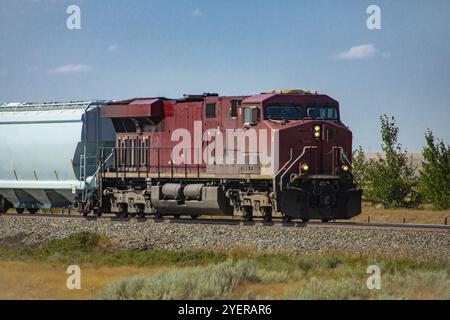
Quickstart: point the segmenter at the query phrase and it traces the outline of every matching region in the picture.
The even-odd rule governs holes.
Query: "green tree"
[[[380,117],[381,124],[382,148],[385,156],[378,155],[377,158],[366,161],[363,184],[366,199],[373,202],[382,203],[385,208],[391,207],[416,206],[419,199],[415,190],[417,184],[417,180],[415,176],[415,169],[407,155],[407,152],[398,141],[398,137],[399,129],[396,124],[394,117],[389,118],[386,114]]]
[[[438,209],[446,209],[450,208],[450,147],[444,143],[444,141],[439,139],[436,140],[432,132],[429,129],[425,135],[426,143],[422,153],[424,158],[422,169],[420,171],[419,189],[425,201],[426,201],[432,204]]]
[[[353,172],[354,181],[359,188],[364,188],[365,179],[366,175],[366,168],[367,162],[365,154],[360,145],[359,148],[353,152],[352,161],[352,174]]]

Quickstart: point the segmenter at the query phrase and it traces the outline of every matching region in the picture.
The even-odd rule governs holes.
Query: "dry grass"
[[[426,206],[422,209],[405,209],[401,208],[397,209],[391,209],[377,208],[373,206],[364,205],[362,214],[352,219],[352,221],[359,222],[367,222],[370,215],[370,222],[380,222],[403,223],[403,219],[405,219],[406,223],[429,224],[443,224],[446,217],[448,217],[448,223],[450,223],[450,210],[441,211],[433,210],[430,206]]]
[[[450,299],[450,282],[448,274],[444,271],[408,270],[392,272],[388,266],[381,267],[385,272],[382,277],[382,291],[369,291],[365,286],[366,274],[361,265],[346,261],[334,268],[328,268],[316,265],[308,271],[290,273],[288,282],[275,279],[256,282],[246,277],[235,287],[227,298],[238,299],[263,299],[267,298],[276,299]],[[82,274],[82,290],[68,290],[65,286],[67,276],[65,272],[66,266],[36,262],[0,261],[0,299],[94,299],[101,288],[110,287],[110,284],[138,275],[143,279],[156,279],[162,276],[175,275],[179,273],[185,275],[193,268],[173,268],[165,266],[147,268],[127,267],[105,267],[81,266]],[[204,274],[203,278],[208,283],[199,282],[200,287],[207,285],[211,290],[216,284],[208,280],[208,270],[211,266],[192,269]],[[171,285],[174,290],[179,288],[174,281]],[[402,265],[399,269],[404,269],[406,265]],[[165,286],[166,282],[159,284]]]
[[[226,299],[231,298],[237,286],[245,282],[266,284],[277,283],[286,283],[294,276],[282,271],[270,271],[260,267],[249,259],[242,259],[238,261],[228,260],[221,263],[203,266],[180,268],[174,269],[168,272],[158,272],[152,277],[145,276],[140,275],[135,277],[121,279],[109,284],[99,291],[97,298],[102,299],[117,299],[170,300],[174,299],[178,300],[191,299],[197,300],[212,299]]]
[[[144,274],[150,276],[157,272],[169,269],[168,267],[136,268],[138,267],[107,267],[81,266],[81,290],[69,290],[66,286],[66,281],[68,276],[66,272],[67,265],[58,265],[39,262],[0,261],[0,299],[42,300],[65,299],[93,299],[98,289],[119,278],[132,276],[136,274]]]
[[[0,299],[90,299],[94,298],[121,299],[284,299],[450,299],[450,263],[447,259],[428,261],[373,255],[369,256],[351,255],[336,252],[301,256],[291,256],[274,253],[258,253],[253,250],[219,251],[117,250],[107,238],[97,234],[79,233],[60,240],[53,240],[37,248],[23,248],[0,246]],[[367,267],[373,264],[379,265],[382,272],[382,291],[372,291],[366,288]],[[81,290],[67,290],[66,285],[67,278],[66,267],[77,263],[81,268]]]
[[[269,297],[272,299],[282,299],[286,292],[297,288],[301,285],[301,281],[296,280],[292,280],[287,283],[272,283],[266,284],[247,282],[249,281],[244,282],[237,287],[233,293],[232,299],[263,299]]]

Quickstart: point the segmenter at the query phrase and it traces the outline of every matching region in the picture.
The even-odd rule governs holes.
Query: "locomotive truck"
[[[20,120],[20,111],[33,118],[38,110],[30,106],[0,106],[0,135],[3,145],[10,149],[1,157],[0,186],[1,211],[14,207],[19,213],[26,209],[31,213],[38,208],[75,206],[83,215],[113,213],[121,217],[133,216],[178,217],[185,215],[195,218],[202,215],[217,216],[240,215],[247,221],[260,216],[266,223],[276,216],[288,221],[294,218],[303,220],[316,219],[327,221],[334,219],[348,219],[361,213],[361,191],[354,184],[351,165],[352,133],[341,121],[338,102],[326,95],[300,90],[277,90],[250,96],[220,96],[214,93],[198,95],[186,95],[179,99],[169,99],[161,97],[139,98],[121,101],[86,102],[70,105],[44,106],[49,118],[39,125]],[[34,144],[35,156],[26,156],[21,140]],[[66,123],[78,123],[72,130],[70,141],[54,135],[67,135]],[[68,112],[72,110],[72,120],[60,121],[57,115]],[[52,128],[44,137],[41,128],[50,123]],[[47,182],[40,180],[40,171],[45,172]],[[17,131],[24,134],[9,140]],[[63,178],[58,175],[60,171],[67,173]]]

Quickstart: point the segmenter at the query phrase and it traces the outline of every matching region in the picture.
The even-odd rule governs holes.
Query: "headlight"
[[[351,168],[347,165],[342,165],[342,167],[341,167],[344,172],[348,172],[350,169]]]
[[[314,125],[314,137],[316,138],[320,138],[321,136],[321,127],[320,125],[316,125],[315,127]]]
[[[302,171],[308,171],[309,169],[309,165],[305,163],[301,166]]]

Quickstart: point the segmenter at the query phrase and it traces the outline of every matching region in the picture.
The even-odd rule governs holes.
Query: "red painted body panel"
[[[350,161],[351,160],[352,136],[351,132],[340,120],[330,121],[305,119],[286,122],[265,120],[263,110],[267,103],[293,103],[307,107],[316,105],[336,107],[339,115],[339,102],[325,95],[307,94],[262,94],[253,96],[236,96],[230,97],[208,96],[202,98],[181,100],[150,98],[145,98],[114,102],[102,108],[102,116],[122,120],[131,120],[137,127],[140,123],[142,127],[134,132],[117,132],[117,146],[139,146],[152,148],[146,157],[146,163],[140,164],[151,169],[171,170],[171,150],[178,142],[171,139],[172,134],[175,129],[183,128],[190,132],[194,139],[195,133],[194,121],[201,121],[202,130],[213,129],[219,129],[224,135],[226,129],[245,129],[242,109],[246,106],[258,106],[260,110],[260,121],[255,125],[250,127],[257,129],[269,129],[271,136],[277,129],[279,133],[279,161],[276,170],[284,165],[291,157],[291,149],[294,160],[300,155],[304,147],[316,145],[317,149],[309,150],[302,161],[308,163],[313,173],[318,174],[335,174],[336,169],[340,164],[333,148],[341,147]],[[313,138],[313,129],[315,125],[321,125],[323,132],[333,131],[332,137],[324,136],[320,139]],[[216,117],[207,119],[205,112],[205,105],[216,102]],[[178,169],[191,171],[200,170],[205,171],[207,166],[203,164],[182,166]],[[232,118],[230,114],[233,99],[239,101],[237,116]],[[203,142],[201,147],[193,145],[190,155],[193,160],[200,149],[204,147]],[[147,118],[147,124],[142,125],[142,118]],[[299,173],[299,167],[294,172]],[[270,136],[267,143],[271,141]]]
[[[112,103],[106,106],[101,109],[101,116],[105,118],[127,118],[156,117],[162,117],[163,115],[162,100],[158,99],[138,99],[130,101],[131,102],[126,101],[119,103]]]

